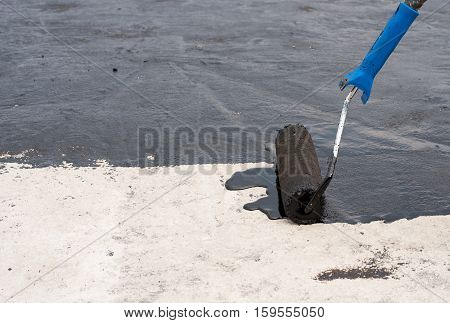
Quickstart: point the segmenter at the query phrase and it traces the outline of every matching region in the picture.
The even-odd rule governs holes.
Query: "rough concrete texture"
[[[113,168],[106,165],[95,168],[54,167],[35,169],[10,164],[1,170],[0,203],[0,232],[2,238],[0,276],[0,294],[3,300],[18,302],[123,302],[227,301],[304,302],[309,301],[388,302],[436,302],[450,300],[449,254],[449,216],[422,217],[385,224],[379,221],[360,225],[334,224],[295,225],[288,220],[269,221],[263,213],[242,210],[240,206],[264,192],[263,188],[231,192],[224,189],[224,182],[233,172],[260,165],[224,165],[184,167],[153,169],[144,174],[135,168]],[[212,168],[214,172],[204,173]]]

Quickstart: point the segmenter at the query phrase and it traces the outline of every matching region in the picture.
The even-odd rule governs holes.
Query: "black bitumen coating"
[[[258,187],[266,188],[266,196],[258,199],[252,196],[249,196],[249,200],[256,200],[243,205],[244,209],[251,211],[259,210],[266,214],[270,220],[277,220],[285,217],[284,211],[281,204],[279,206],[279,196],[276,183],[276,173],[274,168],[251,168],[241,172],[234,173],[225,183],[226,190],[244,190],[249,188]]]
[[[26,157],[18,161],[31,163],[37,167],[72,162],[77,166],[92,165],[96,159],[105,159],[113,165],[137,165],[137,127],[187,126],[196,129],[205,125],[218,126],[231,125],[281,128],[288,123],[305,124],[312,135],[323,170],[331,150],[344,97],[338,90],[339,77],[359,63],[397,6],[396,1],[271,1],[249,0],[233,1],[201,0],[159,1],[133,0],[127,1],[1,0],[0,8],[0,153],[16,154],[30,149]],[[377,78],[369,103],[364,106],[355,98],[350,109],[335,177],[327,192],[327,200],[334,211],[354,220],[411,217],[421,214],[449,214],[450,208],[450,32],[449,5],[430,15],[446,1],[427,1],[417,20]],[[250,152],[229,155],[219,144],[213,163],[256,162],[268,157],[258,157]]]

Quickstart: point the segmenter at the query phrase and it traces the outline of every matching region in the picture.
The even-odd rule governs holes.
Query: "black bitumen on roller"
[[[322,210],[322,203],[319,203],[315,210],[309,214],[305,214],[304,210],[307,204],[322,181],[320,168],[318,159],[311,136],[305,127],[297,124],[298,125],[288,125],[284,129],[280,130],[275,141],[276,153],[277,182],[280,198],[280,202],[284,211],[284,215],[297,223],[304,224],[314,223],[320,221]]]

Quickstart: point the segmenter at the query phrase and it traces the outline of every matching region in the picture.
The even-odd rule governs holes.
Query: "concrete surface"
[[[450,300],[449,251],[450,218],[444,216],[422,217],[385,224],[381,222],[353,225],[343,223],[297,226],[287,220],[270,221],[261,213],[242,210],[242,205],[265,193],[264,188],[231,192],[224,189],[224,182],[235,171],[257,166],[253,164],[231,165],[181,166],[140,171],[136,168],[114,168],[103,162],[96,168],[78,168],[67,165],[59,167],[31,168],[16,164],[7,164],[1,169],[0,204],[1,263],[0,294],[3,301],[22,302],[192,302],[200,301],[285,302],[440,302]]]

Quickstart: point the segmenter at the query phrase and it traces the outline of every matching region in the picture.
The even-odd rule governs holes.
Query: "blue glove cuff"
[[[361,65],[345,76],[345,78],[340,82],[341,91],[348,85],[353,85],[363,91],[362,102],[365,104],[369,99],[374,78],[383,66],[413,22],[419,13],[404,3],[400,3],[395,13],[390,19],[370,50],[365,57]]]

